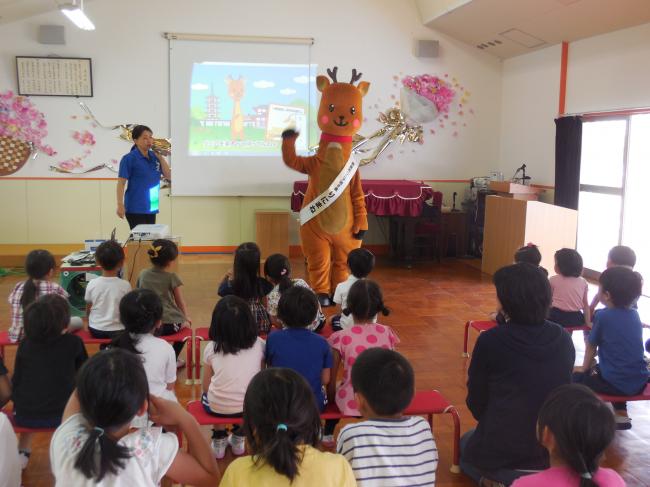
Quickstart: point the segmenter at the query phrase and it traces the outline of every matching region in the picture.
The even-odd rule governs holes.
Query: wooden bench
[[[194,342],[192,329],[183,328],[177,333],[170,335],[159,336],[164,340],[170,343],[177,342],[186,342],[187,371],[188,377],[185,384],[193,384],[192,368],[193,346]],[[94,338],[87,329],[83,328],[70,333],[79,337],[85,345],[100,345],[110,343],[111,339]],[[0,356],[5,357],[5,347],[10,346],[18,346],[19,342],[14,342],[9,339],[8,331],[0,332]]]
[[[620,402],[643,401],[650,401],[650,383],[648,383],[643,391],[639,394],[632,396],[618,396],[603,394],[597,394],[601,399],[606,402]]]
[[[11,424],[13,429],[16,434],[25,433],[50,433],[54,432],[56,428],[32,428],[22,427],[15,424],[15,419],[13,411],[9,409],[5,409],[0,412],[7,416]]]
[[[469,328],[476,330],[479,334],[483,332],[491,329],[498,326],[497,322],[492,320],[478,321],[469,320],[465,323],[463,352],[462,355],[464,357],[469,357],[468,348],[468,340]],[[591,329],[589,326],[583,325],[582,326],[570,327],[564,327],[564,329],[571,333],[575,331],[588,331]]]
[[[440,414],[450,414],[454,423],[453,446],[453,457],[451,469],[452,473],[459,473],[460,418],[457,410],[439,391],[420,391],[416,393],[411,403],[403,414],[410,416],[426,416],[429,423],[433,429],[433,415]],[[231,418],[214,416],[206,412],[200,401],[190,401],[187,406],[188,411],[202,426],[241,424],[244,418]],[[320,416],[322,420],[350,418],[339,411],[335,404],[329,404]],[[183,441],[179,434],[179,442]]]

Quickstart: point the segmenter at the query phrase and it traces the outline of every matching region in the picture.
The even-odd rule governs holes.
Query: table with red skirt
[[[363,179],[362,184],[367,212],[379,217],[388,217],[390,222],[389,243],[392,256],[408,260],[412,260],[415,226],[422,217],[425,206],[425,201],[432,200],[428,204],[439,211],[442,205],[442,193],[434,190],[421,181],[401,180],[381,180]],[[298,213],[302,207],[305,193],[307,189],[307,181],[295,181],[291,198],[291,210]]]

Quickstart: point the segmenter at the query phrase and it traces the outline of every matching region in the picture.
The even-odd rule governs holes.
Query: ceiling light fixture
[[[75,0],[70,3],[66,3],[59,6],[62,13],[79,28],[85,30],[95,30],[95,26],[91,20],[86,15],[83,9],[83,0],[79,0],[79,3]]]

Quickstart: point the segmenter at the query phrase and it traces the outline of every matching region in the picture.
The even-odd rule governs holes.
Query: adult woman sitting
[[[479,425],[461,438],[461,469],[478,483],[483,479],[508,485],[520,476],[549,468],[548,452],[537,442],[536,424],[539,411],[548,394],[558,386],[570,383],[575,357],[575,351],[570,335],[558,325],[546,320],[551,302],[551,289],[547,278],[538,267],[522,263],[504,267],[496,272],[493,279],[500,308],[507,322],[481,334],[476,343],[468,373],[468,391],[466,403]]]

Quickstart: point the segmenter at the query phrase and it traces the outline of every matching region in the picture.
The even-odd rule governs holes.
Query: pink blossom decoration
[[[95,136],[89,131],[86,130],[82,132],[76,131],[73,132],[72,137],[75,140],[81,145],[85,145],[92,146],[96,144]]]
[[[418,94],[434,103],[439,112],[445,113],[449,111],[449,107],[456,93],[449,83],[438,77],[427,74],[413,76],[407,76],[402,79],[402,83],[405,88]]]
[[[44,114],[35,108],[31,101],[26,97],[15,95],[10,89],[4,92],[0,92],[0,136],[10,137],[32,145],[35,148],[50,156],[56,155],[56,151],[50,146],[43,143],[43,139],[47,136],[47,124]]]
[[[66,170],[73,170],[77,168],[81,168],[84,166],[83,165],[81,161],[82,158],[76,157],[75,158],[71,158],[60,162],[58,164],[59,167]]]

